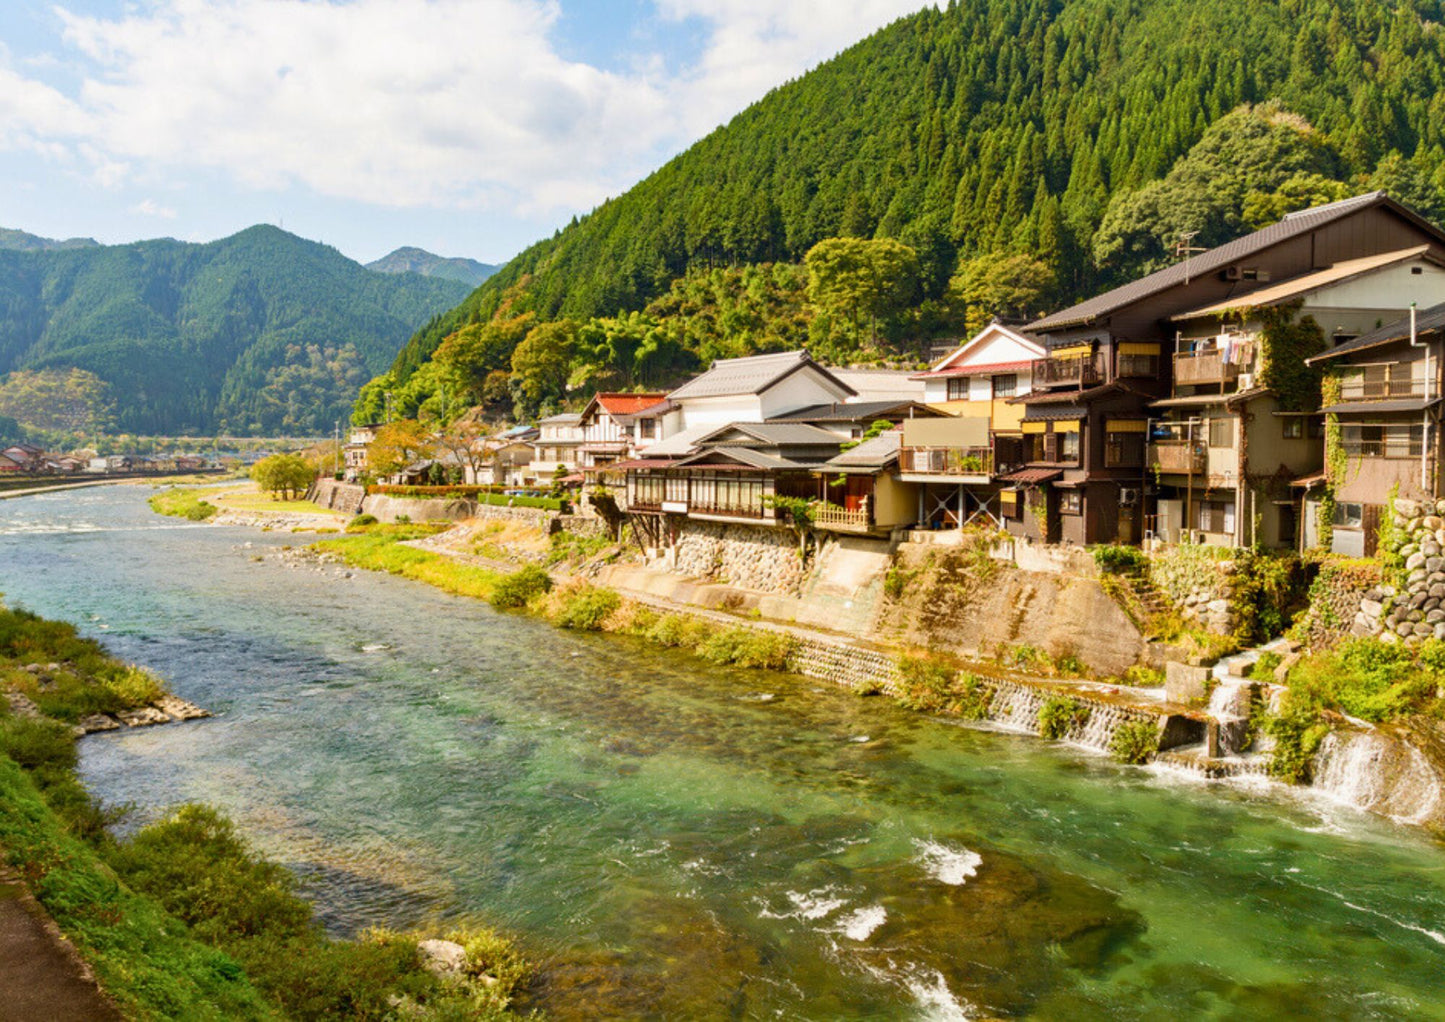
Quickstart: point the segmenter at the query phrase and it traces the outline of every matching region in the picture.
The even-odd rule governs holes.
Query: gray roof
[[[774,421],[758,423],[741,422],[713,428],[698,441],[699,445],[712,445],[720,442],[716,439],[720,434],[735,430],[743,433],[764,444],[779,446],[836,446],[843,441],[838,434],[806,423]]]
[[[711,456],[722,456],[755,468],[772,470],[791,469],[805,469],[812,466],[805,465],[749,448],[741,447],[708,448],[676,463],[680,466],[689,465],[703,458]]]
[[[1440,230],[1378,191],[1292,213],[1272,225],[1145,276],[1029,324],[1028,329],[1034,332],[1047,331],[1090,322],[1191,279],[1208,275],[1268,248],[1373,206],[1385,206],[1443,240]]]
[[[716,360],[708,371],[671,392],[668,399],[675,400],[761,393],[783,378],[807,366],[813,367],[831,380],[842,393],[852,395],[857,392],[831,374],[827,369],[817,364],[805,350],[793,351],[740,358]]]
[[[1410,322],[1408,316],[1336,346],[1328,351],[1305,360],[1307,364],[1312,365],[1334,358],[1340,355],[1406,340],[1410,337]],[[1445,327],[1445,302],[1422,310],[1416,310],[1416,335],[1440,330]]]
[[[1345,402],[1325,407],[1321,412],[1341,414],[1359,414],[1405,412],[1419,412],[1439,403],[1440,399],[1409,398],[1374,401],[1359,401]]]
[[[823,404],[808,407],[771,418],[767,422],[859,422],[882,418],[902,417],[906,414],[919,413],[928,417],[935,417],[944,413],[937,412],[921,402],[910,400],[881,400],[862,402]]]
[[[538,425],[576,425],[580,423],[581,415],[577,413],[562,413],[555,414],[539,420]]]
[[[650,458],[682,457],[692,453],[701,439],[709,434],[717,431],[718,427],[713,424],[692,427],[653,443],[642,449],[639,456]]]
[[[867,440],[829,460],[822,466],[822,470],[857,474],[874,473],[885,469],[897,461],[902,435],[899,430],[890,430]]]

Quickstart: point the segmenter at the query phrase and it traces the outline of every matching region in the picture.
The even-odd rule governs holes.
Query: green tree
[[[917,295],[918,259],[913,249],[893,239],[868,240],[844,237],[823,240],[811,248],[805,258],[808,274],[808,299],[818,308],[840,314],[850,323],[855,343],[859,338],[862,322],[869,322],[869,343],[876,348],[878,319],[898,310]]]
[[[510,382],[516,415],[519,420],[532,418],[544,409],[557,407],[563,399],[570,370],[570,362],[576,340],[577,326],[567,319],[534,327],[512,353]]]
[[[291,499],[308,488],[314,476],[313,469],[300,454],[283,453],[269,456],[259,461],[252,467],[251,478],[274,498],[279,494],[285,499]]]
[[[1055,286],[1054,272],[1044,263],[1030,255],[995,252],[964,261],[950,283],[949,297],[956,307],[962,309],[965,327],[969,335],[976,333],[995,317],[1010,319],[1029,318],[1040,312],[1042,299]]]
[[[413,419],[404,419],[386,424],[379,429],[368,448],[368,472],[375,477],[393,475],[426,455],[431,450],[432,432],[425,424]]]

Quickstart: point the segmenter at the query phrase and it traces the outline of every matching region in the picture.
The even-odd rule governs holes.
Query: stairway
[[[1147,631],[1152,622],[1171,613],[1174,606],[1148,577],[1147,570],[1141,567],[1130,567],[1110,574],[1119,584],[1116,592],[1125,611],[1143,631]]]

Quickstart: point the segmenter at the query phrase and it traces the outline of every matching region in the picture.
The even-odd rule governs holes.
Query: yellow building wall
[[[875,477],[874,500],[874,520],[879,527],[889,527],[912,523],[917,515],[917,488],[915,484],[903,483],[890,474],[882,473]]]
[[[928,406],[946,414],[958,417],[988,417],[991,411],[990,406],[995,402],[987,401],[980,401],[958,400],[959,401],[936,402]]]
[[[992,406],[992,419],[991,428],[997,432],[1018,431],[1026,409],[1024,405],[1018,404],[1011,404],[1005,399],[996,399],[991,402]]]

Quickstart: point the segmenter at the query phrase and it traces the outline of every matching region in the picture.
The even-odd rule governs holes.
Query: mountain
[[[1043,266],[1030,268],[1038,307],[1057,306],[1169,259],[1180,228],[1201,230],[1194,244],[1212,245],[1245,222],[1245,201],[1256,216],[1296,208],[1336,188],[1360,192],[1378,182],[1439,207],[1445,168],[1445,37],[1439,0],[972,0],[905,17],[760,100],[627,191],[519,254],[457,307],[417,332],[399,354],[383,384],[392,390],[413,386],[412,405],[437,393],[437,382],[410,383],[445,339],[468,327],[614,317],[665,299],[675,284],[719,268],[799,264],[816,243],[837,236],[899,240],[916,253],[911,305],[929,315],[898,322],[888,345],[961,330],[962,318],[950,303],[950,283],[958,269],[1024,252]],[[1220,197],[1199,174],[1170,172],[1233,114],[1250,122],[1212,143],[1220,152],[1253,146],[1247,168]],[[1272,164],[1268,151],[1275,144],[1290,150],[1286,163]],[[1203,150],[1194,167],[1224,165]],[[493,372],[510,372],[504,358],[494,358]]]
[[[36,236],[20,230],[0,227],[0,250],[35,251],[43,251],[98,247],[100,243],[90,238],[72,238],[63,241]]]
[[[336,420],[346,416],[355,387],[384,367],[417,324],[455,305],[469,290],[455,281],[371,272],[330,247],[266,226],[256,226],[210,244],[192,244],[166,239],[123,245],[35,251],[0,251],[0,369],[34,392],[32,373],[50,370],[52,380],[77,369],[102,380],[117,431],[153,434],[330,434]]]
[[[499,267],[462,257],[442,257],[415,247],[401,247],[381,258],[365,265],[367,269],[387,274],[415,273],[420,275],[457,281],[474,288],[496,272]]]

